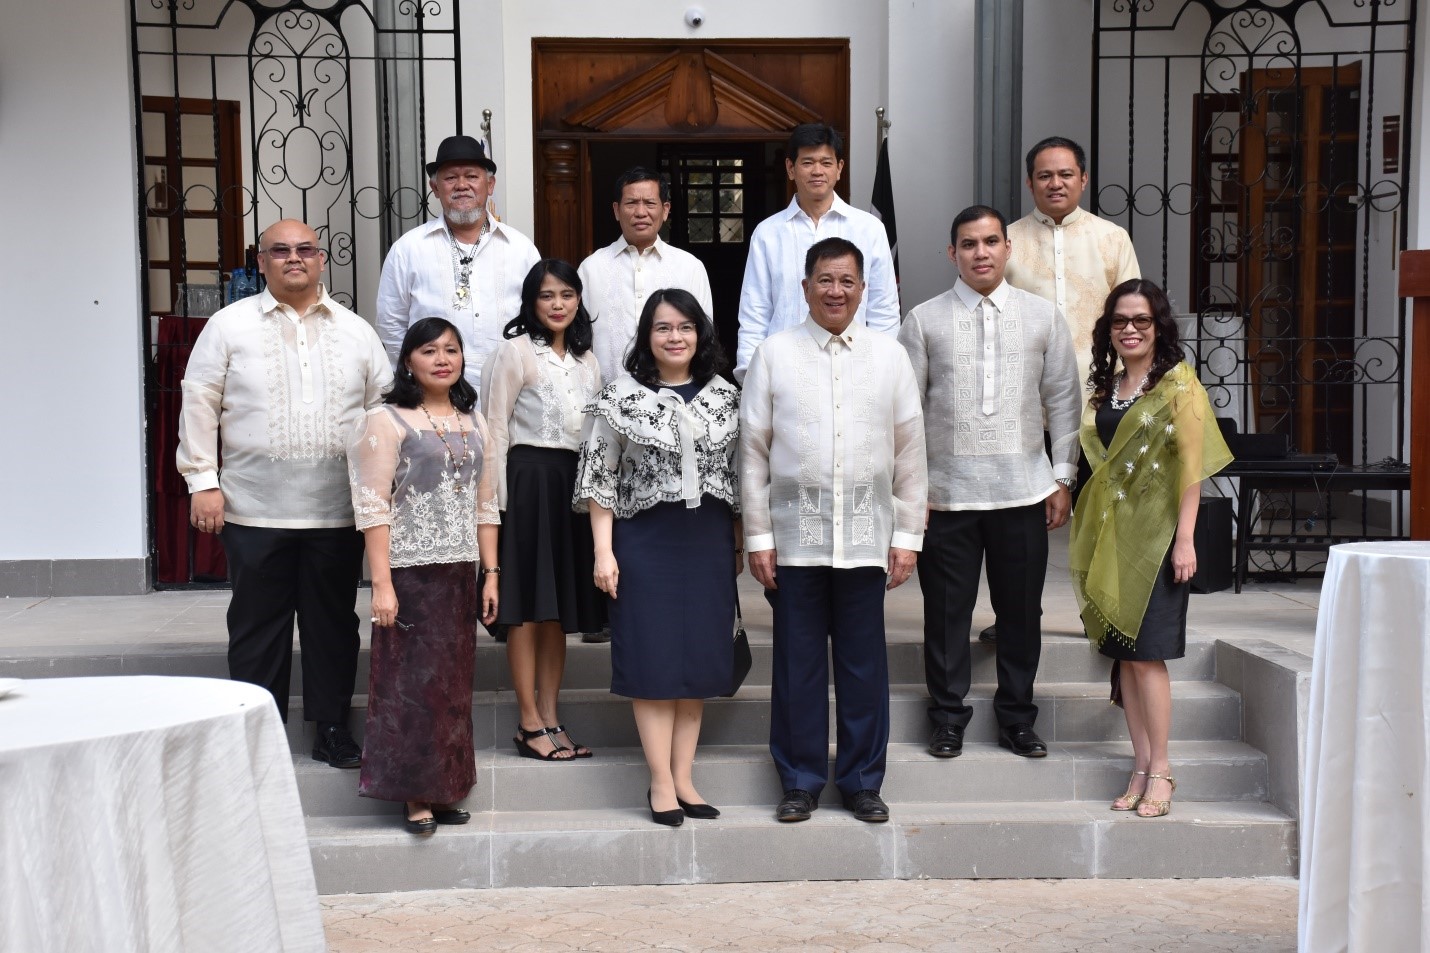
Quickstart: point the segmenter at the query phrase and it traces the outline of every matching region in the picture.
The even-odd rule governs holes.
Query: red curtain
[[[221,545],[215,535],[195,532],[189,524],[189,494],[175,464],[181,403],[181,384],[192,347],[208,319],[167,315],[160,317],[156,358],[158,399],[157,416],[150,430],[155,449],[154,488],[156,499],[155,529],[157,556],[157,581],[161,583],[221,582],[227,579],[226,559]]]

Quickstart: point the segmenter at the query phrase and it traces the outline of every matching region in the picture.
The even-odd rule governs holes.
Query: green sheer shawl
[[[1094,472],[1080,494],[1072,520],[1069,556],[1072,579],[1088,639],[1100,647],[1109,636],[1130,645],[1135,643],[1157,576],[1175,533],[1183,491],[1224,468],[1233,459],[1218,427],[1205,391],[1189,364],[1181,363],[1165,374],[1156,386],[1132,405],[1120,423],[1110,446],[1102,445],[1095,423],[1097,409],[1090,400],[1081,418],[1080,441]]]

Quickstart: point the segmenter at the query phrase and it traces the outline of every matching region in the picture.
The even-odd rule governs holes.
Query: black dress
[[[1186,650],[1186,621],[1191,583],[1176,583],[1171,561],[1171,545],[1169,545],[1153,587],[1140,629],[1132,647],[1115,637],[1104,639],[1100,651],[1104,656],[1118,660],[1147,661],[1166,660],[1182,658]],[[1117,410],[1107,401],[1097,410],[1095,421],[1098,435],[1104,446],[1110,446],[1120,421],[1132,409]]]
[[[688,508],[683,501],[658,503],[629,518],[614,520],[612,545],[619,572],[617,598],[609,602],[611,636],[612,694],[641,699],[689,699],[717,697],[730,690],[733,661],[732,639],[736,600],[733,512],[727,503],[706,493],[698,507]],[[695,383],[673,388],[687,402],[701,390]]]

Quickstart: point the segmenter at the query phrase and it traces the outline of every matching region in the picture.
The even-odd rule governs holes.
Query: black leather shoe
[[[987,627],[979,633],[978,639],[981,643],[990,644],[996,644],[998,639],[996,623]]]
[[[346,726],[339,723],[319,723],[316,740],[311,754],[314,760],[325,762],[336,768],[360,768],[363,753]]]
[[[782,822],[796,822],[808,820],[813,812],[818,808],[818,801],[811,792],[801,789],[791,789],[784,792],[782,800],[777,807],[776,814],[777,819]]]
[[[998,742],[1001,747],[1009,749],[1018,755],[1031,758],[1041,758],[1047,756],[1047,746],[1029,724],[1017,724],[1000,729]]]
[[[653,808],[650,789],[647,790],[647,801],[653,823],[659,824],[671,827],[678,827],[682,825],[685,818],[685,812],[680,808],[664,811],[658,811]]]
[[[720,811],[707,803],[688,803],[677,797],[677,803],[686,816],[693,819],[713,819],[720,817]]]
[[[929,753],[935,757],[942,758],[954,758],[962,755],[964,735],[965,730],[963,726],[943,725],[936,729],[929,743],[928,748]]]
[[[597,632],[586,632],[581,634],[581,642],[588,644],[603,644],[611,642],[611,636],[609,626]]]
[[[434,806],[432,812],[435,823],[441,825],[461,825],[469,823],[471,816],[467,810],[452,808],[438,808]]]
[[[843,800],[844,807],[851,812],[859,820],[872,823],[886,822],[890,815],[888,806],[880,796],[879,792],[874,790],[861,790],[851,795],[844,795]]]
[[[434,811],[434,816],[420,819],[413,819],[408,812],[405,802],[403,808],[405,827],[411,833],[417,835],[430,835],[435,832],[437,825]]]

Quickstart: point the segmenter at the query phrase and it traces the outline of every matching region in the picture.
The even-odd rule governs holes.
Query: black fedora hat
[[[471,136],[459,135],[445,138],[439,145],[434,162],[427,163],[426,168],[429,177],[434,175],[441,166],[455,162],[460,162],[482,166],[491,173],[496,174],[497,165],[486,155],[481,142]]]

